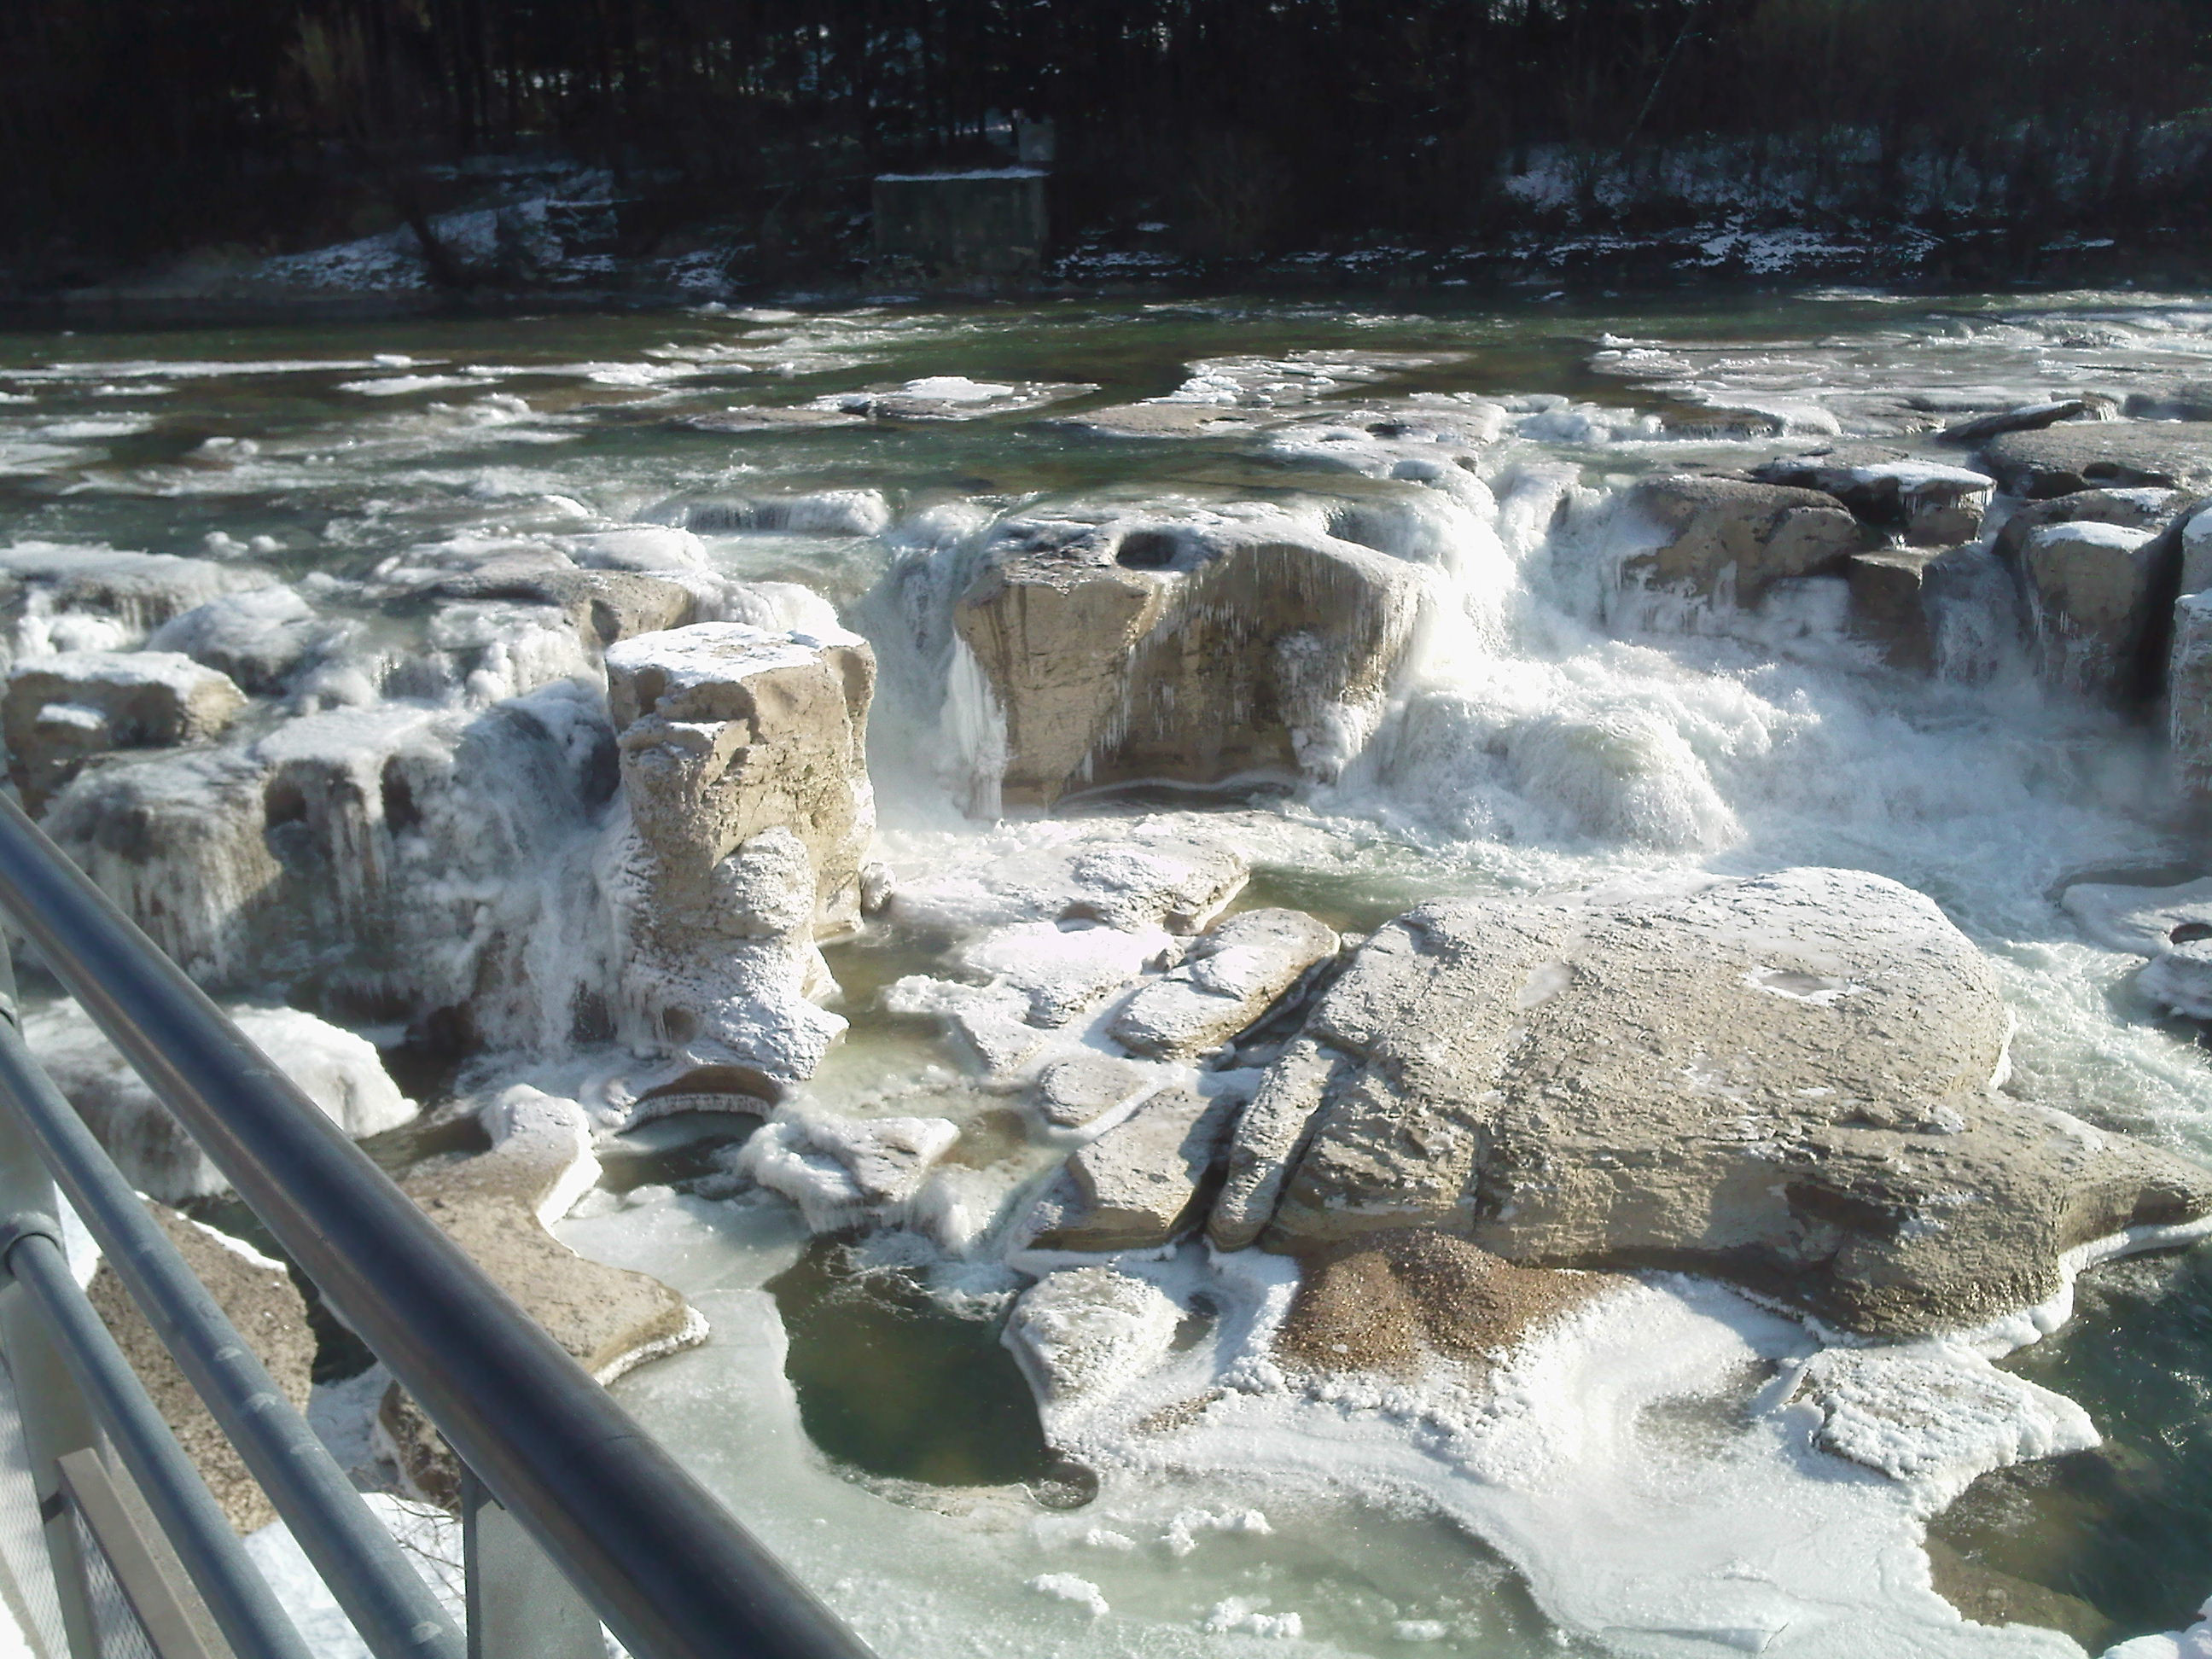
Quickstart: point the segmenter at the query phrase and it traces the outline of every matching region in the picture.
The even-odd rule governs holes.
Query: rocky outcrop
[[[1041,1197],[1027,1222],[1033,1249],[1099,1251],[1158,1248],[1194,1229],[1203,1218],[1204,1206],[1220,1169],[1243,1096],[1226,1093],[1208,1098],[1177,1087],[1153,1094],[1125,1119],[1078,1151]]]
[[[2170,522],[2186,497],[2182,492],[2158,486],[2138,487],[2087,489],[2045,500],[2023,502],[2007,517],[1992,540],[1993,550],[2002,559],[2016,562],[2029,536],[2048,525],[2071,522],[2092,522],[2154,532]]]
[[[1896,531],[1913,544],[1940,548],[1973,539],[1990,501],[1996,481],[1980,473],[1911,459],[1899,450],[1842,448],[1765,462],[1753,471],[1761,482],[1812,489],[1836,497],[1860,520],[1881,529]]]
[[[295,1409],[304,1411],[310,1397],[316,1345],[305,1301],[284,1266],[155,1203],[148,1205],[152,1216]],[[248,1534],[277,1519],[272,1504],[112,1270],[103,1262],[87,1287],[87,1295],[235,1531]]]
[[[2118,412],[2111,398],[2094,394],[2022,404],[1973,417],[1943,428],[1936,435],[1939,441],[1966,447],[1976,447],[2008,433],[2039,431],[2063,422],[2112,420]]]
[[[244,696],[227,676],[173,652],[69,652],[20,663],[9,673],[0,711],[13,780],[33,813],[94,755],[118,749],[168,748],[209,739],[223,731],[246,704]]]
[[[1169,439],[1242,435],[1271,422],[1255,410],[1206,404],[1175,402],[1152,402],[1102,407],[1058,418],[1054,424],[1108,438]]]
[[[1217,1247],[1304,1250],[1407,1226],[1455,1233],[1522,1266],[1674,1267],[1724,1277],[1856,1331],[1890,1335],[1977,1324],[2057,1292],[2063,1251],[2132,1227],[2187,1224],[2212,1210],[2212,1175],[2174,1157],[1994,1092],[2011,1021],[1986,962],[1924,896],[1863,872],[1796,870],[1644,896],[1430,903],[1380,930],[1322,1001],[1243,1116],[1209,1232]]]
[[[1316,964],[1334,956],[1339,944],[1334,932],[1302,911],[1264,908],[1239,914],[1194,941],[1180,965],[1134,994],[1115,1015],[1109,1030],[1115,1041],[1133,1054],[1156,1058],[1183,1058],[1212,1050],[1233,1039],[1291,989]]]
[[[2173,560],[2166,538],[2113,524],[2081,520],[2048,525],[2029,533],[2021,548],[2019,565],[2041,673],[2051,683],[2094,696],[2120,700],[2142,694],[2154,677],[2154,647],[2160,641],[2173,593]]]
[[[972,812],[994,817],[1005,805],[1048,806],[1072,791],[1149,779],[1208,786],[1243,775],[1331,776],[1358,750],[1373,725],[1419,617],[1427,586],[1419,568],[1289,522],[1209,516],[1176,520],[1012,521],[1003,526],[979,574],[957,602],[954,696],[980,732]]]
[[[965,421],[1033,410],[1092,393],[1099,388],[1091,383],[979,382],[964,376],[928,376],[896,386],[826,396],[813,404],[815,410],[894,422],[937,422]]]
[[[643,1273],[609,1267],[576,1255],[547,1231],[598,1178],[588,1121],[579,1104],[520,1085],[506,1091],[479,1113],[493,1148],[463,1162],[432,1166],[402,1181],[403,1189],[484,1272],[598,1380],[605,1383],[645,1361],[704,1341],[707,1325],[675,1291]],[[459,1508],[459,1465],[412,1400],[395,1383],[379,1408],[379,1426],[415,1495],[453,1510]]]
[[[1621,561],[1623,583],[1754,606],[1776,580],[1831,573],[1863,546],[1863,533],[1855,518],[1832,496],[1818,491],[1730,478],[1669,475],[1640,480],[1626,492],[1623,511],[1648,533]]]
[[[222,1173],[75,1003],[62,1003],[29,1016],[25,1022],[26,1042],[134,1187],[156,1199],[172,1203],[228,1191]],[[234,1006],[226,1011],[241,1031],[346,1133],[358,1139],[410,1122],[418,1109],[387,1077],[375,1048],[363,1038],[292,1008]]]
[[[753,497],[716,496],[663,504],[648,516],[677,524],[695,533],[777,532],[837,537],[866,537],[879,534],[890,522],[890,510],[881,492],[872,489],[832,489],[786,496]]]
[[[873,830],[873,803],[863,754],[874,659],[858,636],[775,634],[736,623],[711,623],[647,635],[611,648],[605,660],[629,823],[618,831],[603,873],[618,917],[624,953],[623,994],[641,1030],[696,1062],[754,1066],[772,1084],[808,1075],[843,1024],[807,1000],[830,985],[813,940],[854,928],[860,915],[860,869]]]
[[[2009,493],[2039,500],[2102,486],[2161,486],[2199,491],[2212,489],[2212,422],[2072,423],[1998,436],[1984,446],[1981,457]]]

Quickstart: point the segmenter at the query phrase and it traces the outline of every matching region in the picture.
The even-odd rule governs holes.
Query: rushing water
[[[2154,733],[2040,688],[1999,647],[1966,679],[1899,676],[1823,628],[1816,600],[1717,630],[1692,617],[1608,617],[1598,549],[1577,542],[1574,508],[1653,467],[1751,462],[1849,434],[1883,434],[1904,396],[1943,410],[2094,387],[2124,394],[2212,368],[2212,303],[2131,294],[1907,298],[1854,292],[1395,311],[1285,301],[1121,302],[389,322],[187,333],[0,337],[0,538],[249,559],[298,579],[364,576],[396,553],[460,536],[518,536],[664,516],[672,500],[873,489],[890,503],[884,532],[705,532],[726,574],[810,586],[873,638],[886,665],[872,762],[890,860],[922,865],[984,832],[963,817],[929,660],[878,584],[998,513],[1066,503],[1345,500],[1400,513],[1386,550],[1436,567],[1460,602],[1403,690],[1423,702],[1331,786],[1195,804],[1256,866],[1243,904],[1289,903],[1358,930],[1437,894],[1528,890],[1662,865],[1742,873],[1801,863],[1870,868],[1925,890],[1996,960],[2018,1020],[2014,1091],[2212,1157],[2197,1039],[2128,988],[2130,961],[2084,940],[2051,899],[2055,884],[2088,868],[2196,866],[2175,830]],[[1347,1491],[1322,1461],[1301,1475],[1098,1474],[1056,1462],[996,1331],[1012,1276],[901,1238],[807,1240],[788,1206],[714,1179],[746,1119],[688,1131],[659,1127],[606,1158],[611,1193],[563,1230],[578,1249],[659,1274],[708,1316],[714,1338],[619,1385],[630,1404],[889,1655],[1224,1652],[1249,1648],[1505,1656],[1585,1650],[1604,1633],[1553,1627],[1499,1556],[1402,1490]],[[2008,1363],[2082,1401],[2109,1437],[2104,1450],[1992,1476],[1938,1527],[1946,1547],[2063,1598],[2066,1628],[2095,1642],[2184,1624],[2211,1583],[2203,1279],[2194,1268],[2109,1270],[2071,1328]],[[730,410],[939,377],[1097,386],[1044,416],[1166,395],[1284,410],[1349,398],[1510,398],[1513,431],[1484,462],[1492,505],[1458,501],[1243,437],[1121,440],[1071,434],[1030,411],[967,421],[736,433],[701,428]],[[867,936],[830,952],[854,1027],[812,1085],[816,1099],[865,1115],[924,1085],[942,1102],[969,1088],[933,1035],[881,1011],[881,988],[915,967],[908,942]],[[1686,1449],[1717,1396],[1653,1419],[1651,1454],[1622,1483],[1697,1485]],[[1051,1161],[1002,1123],[1005,1102],[968,1091],[966,1157],[1026,1168]],[[1056,1577],[1093,1586],[1109,1614],[1031,1585]],[[1706,1638],[1645,1636],[1639,1651],[1719,1652]],[[1089,804],[1090,811],[1194,805],[1165,794]]]

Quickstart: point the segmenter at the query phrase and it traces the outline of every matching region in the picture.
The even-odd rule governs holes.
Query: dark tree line
[[[2212,58],[2212,0],[14,0],[0,10],[0,241],[20,263],[131,260],[220,240],[265,247],[427,215],[453,195],[453,168],[473,157],[541,153],[611,168],[653,218],[793,216],[860,202],[872,169],[976,158],[993,114],[1018,111],[1056,124],[1061,222],[1170,222],[1194,251],[1250,252],[1287,242],[1385,232],[1443,238],[1479,234],[1516,208],[1496,189],[1500,169],[1540,145],[1573,146],[1589,179],[1717,142],[1794,168],[1848,170],[1903,189],[1907,170],[1938,164],[2002,183],[2009,211],[2032,213],[2060,185],[2104,212],[2168,212],[2172,201],[2136,202],[2148,156],[2180,118],[2203,120]]]

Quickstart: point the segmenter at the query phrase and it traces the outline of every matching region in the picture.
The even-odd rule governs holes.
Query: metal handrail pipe
[[[498,1287],[9,800],[0,796],[0,907],[351,1328],[390,1368],[467,1465],[592,1603],[618,1638],[640,1659],[869,1659],[869,1650]]]
[[[182,1565],[238,1659],[311,1659],[308,1650],[234,1532],[227,1518],[76,1280],[58,1240],[46,1233],[24,1231],[8,1244],[3,1265],[55,1329],[63,1357]]]
[[[0,1099],[29,1134],[40,1158],[100,1246],[102,1255],[246,1463],[376,1659],[466,1659],[464,1638],[389,1534],[144,1206],[98,1141],[30,1054],[12,1024],[0,1018]]]

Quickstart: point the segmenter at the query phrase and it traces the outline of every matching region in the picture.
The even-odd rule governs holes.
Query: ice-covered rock
[[[1316,964],[1334,957],[1340,943],[1334,932],[1304,912],[1272,908],[1245,912],[1224,921],[1192,943],[1182,962],[1161,978],[1142,988],[1117,1011],[1109,1028],[1114,1039],[1133,1053],[1157,1058],[1184,1057],[1207,1052],[1231,1040],[1295,986]]]
[[[149,1204],[152,1217],[295,1409],[305,1409],[310,1398],[317,1343],[304,1300],[284,1265],[159,1204]],[[88,1297],[234,1529],[244,1534],[274,1522],[276,1511],[112,1267],[103,1262],[86,1288]]]
[[[0,648],[12,659],[67,651],[123,649],[138,645],[155,628],[224,594],[272,586],[276,577],[258,568],[171,556],[33,542],[0,550]]]
[[[52,799],[41,827],[172,959],[204,986],[238,988],[269,966],[256,952],[268,908],[280,902],[284,870],[267,843],[264,766],[234,748],[206,748],[117,760],[79,775]]]
[[[319,618],[313,606],[293,588],[272,586],[227,594],[173,618],[152,632],[146,642],[150,650],[179,653],[224,674],[250,694],[281,692],[289,678],[318,647],[331,640],[334,629]]]
[[[651,1277],[580,1257],[547,1231],[598,1178],[588,1119],[578,1103],[517,1085],[485,1103],[477,1115],[493,1144],[489,1151],[456,1163],[436,1163],[402,1180],[407,1195],[598,1381],[608,1382],[643,1362],[705,1340],[707,1324],[678,1292]],[[379,1408],[379,1427],[413,1494],[449,1509],[458,1508],[460,1472],[450,1451],[409,1396],[395,1382]]]
[[[959,1138],[958,1126],[942,1117],[896,1116],[874,1119],[778,1119],[763,1125],[744,1143],[732,1166],[734,1171],[798,1204],[810,1230],[819,1234],[839,1231],[872,1219],[895,1224],[903,1219],[932,1168]]]
[[[218,736],[245,706],[245,696],[227,676],[174,652],[70,652],[20,661],[9,673],[4,698],[0,698],[0,731],[4,731],[13,780],[34,813],[94,755],[118,749],[172,748]]]
[[[1497,403],[1438,403],[1328,407],[1322,417],[1280,427],[1268,434],[1267,453],[1300,465],[1345,471],[1371,477],[1433,483],[1449,478],[1449,469],[1458,469],[1471,477],[1477,456],[1508,433],[1511,416]]]
[[[1822,492],[1723,477],[1667,475],[1640,480],[1624,494],[1619,511],[1632,533],[1620,567],[1623,585],[1729,601],[1750,609],[1777,580],[1832,573],[1863,544],[1857,520],[1833,497]]]
[[[1911,459],[1899,451],[1841,449],[1769,460],[1753,470],[1753,476],[1763,482],[1812,489],[1835,496],[1859,520],[1877,527],[1901,532],[1908,542],[1943,548],[1969,541],[1977,534],[1995,488],[1995,480],[1979,472]]]
[[[844,1024],[807,1000],[830,984],[813,940],[856,927],[860,912],[860,869],[873,830],[873,805],[863,750],[874,664],[866,642],[851,635],[773,634],[739,624],[711,623],[641,637],[611,649],[606,662],[628,820],[615,830],[601,872],[614,903],[624,952],[623,1003],[641,1034],[704,1063],[752,1066],[772,1082],[807,1076]]]
[[[1243,1097],[1227,1092],[1208,1098],[1188,1090],[1174,1088],[1154,1093],[1125,1119],[1075,1152],[1034,1208],[1027,1224],[1033,1247],[1047,1249],[1104,1251],[1155,1248],[1166,1244],[1200,1223],[1210,1177],[1218,1171]]]
[[[969,811],[989,817],[1008,805],[1048,806],[1071,791],[1157,779],[1205,785],[1246,775],[1333,777],[1365,742],[1413,637],[1430,589],[1421,568],[1284,520],[1192,514],[1181,517],[1011,520],[1002,526],[953,614],[960,644],[951,700],[976,751]]]
[[[1389,1228],[1425,1227],[1458,1233],[1516,1263],[1586,1267],[1669,1265],[1726,1278],[1858,1331],[1899,1334],[1969,1325],[2045,1301],[2062,1287],[2063,1252],[2132,1227],[2189,1224],[2212,1209],[2212,1174],[2173,1156],[1994,1091],[2012,1024],[1988,963],[1926,897],[1858,871],[1795,869],[1762,877],[1542,900],[1431,902],[1378,931],[1315,1010],[1243,1116],[1209,1232],[1218,1247],[1301,1249]]]
[[[159,1200],[172,1202],[225,1192],[228,1182],[181,1125],[162,1107],[137,1073],[74,1003],[63,1003],[30,1015],[25,1021],[25,1042],[137,1188]],[[385,1132],[412,1120],[417,1110],[386,1075],[376,1049],[367,1040],[307,1013],[289,1008],[234,1006],[227,1011],[240,1030],[346,1133],[356,1139]]]
[[[1079,1415],[1151,1370],[1170,1350],[1183,1310],[1151,1282],[1105,1266],[1085,1266],[1049,1273],[1021,1296],[1009,1320],[1002,1340],[1021,1364],[1039,1399],[1050,1437],[1055,1424]]]
[[[988,1071],[1002,1073],[1019,1067],[1045,1048],[1046,1033],[1058,1030],[1182,954],[1176,939],[1158,926],[1122,928],[1086,920],[1012,922],[991,930],[957,950],[952,964],[960,979],[910,976],[896,982],[885,994],[886,1008],[907,1016],[935,1016],[968,1043]]]
[[[2212,422],[2067,423],[2039,430],[2008,433],[1990,440],[1980,456],[2010,493],[2037,499],[2065,495],[2094,487],[2154,485],[2199,491],[2212,489]]]
[[[2020,554],[2021,576],[2041,672],[2051,683],[2094,696],[2122,699],[2144,695],[2160,666],[2150,659],[2165,608],[2172,603],[2170,559],[2162,556],[2164,539],[2148,530],[2088,520],[2046,525],[2028,533]]]

